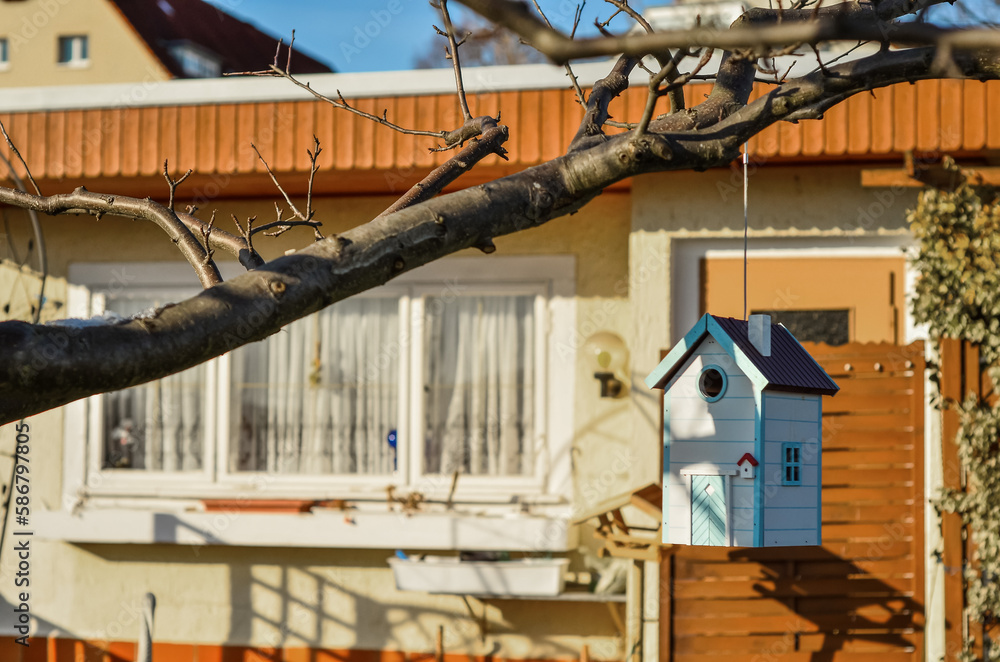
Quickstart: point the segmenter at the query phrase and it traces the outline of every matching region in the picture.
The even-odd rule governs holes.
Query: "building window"
[[[58,51],[57,58],[59,64],[70,67],[80,67],[89,64],[89,50],[88,37],[84,35],[75,35],[73,36],[60,36],[58,39]]]
[[[346,489],[383,493],[389,483],[429,494],[449,491],[455,471],[467,493],[542,492],[551,457],[562,457],[560,449],[547,446],[555,428],[547,401],[561,397],[549,373],[562,362],[550,347],[555,331],[571,336],[572,315],[552,312],[554,284],[544,278],[548,266],[538,261],[538,281],[506,267],[487,273],[460,268],[468,277],[421,279],[418,274],[341,302],[291,324],[270,337],[168,378],[89,399],[87,483],[98,492],[202,495],[267,488],[268,494],[324,494],[333,499]],[[189,296],[198,290],[164,289],[150,268],[150,282],[91,292],[89,314],[130,315]],[[572,286],[571,269],[559,277],[562,293]],[[571,429],[562,412],[555,412],[559,429]],[[107,283],[98,276],[81,282]]]
[[[751,314],[763,314],[770,315],[772,324],[783,324],[793,336],[801,342],[821,342],[835,346],[846,344],[850,341],[850,311],[846,309],[836,309],[832,310],[754,310]]]
[[[710,365],[703,368],[699,376],[697,384],[699,393],[703,399],[709,402],[715,402],[721,399],[725,393],[727,385],[727,379],[725,371],[720,367],[716,365]]]
[[[531,473],[534,454],[534,410],[536,375],[535,345],[536,327],[534,295],[463,295],[446,304],[427,308],[424,318],[423,369],[423,413],[421,431],[425,468],[428,473],[449,475],[456,471],[466,475],[521,475]]]
[[[180,66],[184,76],[192,78],[212,78],[221,76],[221,64],[218,58],[204,49],[195,46],[189,43],[173,44],[170,48],[171,54]]]
[[[801,450],[802,444],[799,442],[787,442],[782,444],[782,485],[801,485]]]
[[[104,395],[98,413],[99,423],[95,428],[95,438],[100,438],[101,458],[101,469],[164,472],[200,471],[204,467],[206,439],[209,433],[206,393],[209,365],[203,364],[160,380]],[[104,297],[98,305],[106,315],[128,317],[167,303],[170,298],[147,293]]]
[[[395,451],[388,439],[400,426],[399,352],[388,351],[399,344],[399,299],[389,297],[349,299],[292,324],[266,340],[237,349],[231,356],[229,374],[230,429],[229,472],[257,471],[281,474],[335,474],[390,475],[395,468]]]
[[[4,37],[0,37],[0,71],[9,68],[9,43],[8,39]]]

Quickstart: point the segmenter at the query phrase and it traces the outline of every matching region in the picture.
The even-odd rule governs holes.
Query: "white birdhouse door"
[[[722,546],[727,545],[727,526],[726,477],[719,475],[692,475],[691,545]]]

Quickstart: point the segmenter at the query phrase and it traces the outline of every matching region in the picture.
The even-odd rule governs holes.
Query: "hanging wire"
[[[743,180],[744,228],[743,280],[744,280],[743,296],[744,302],[743,313],[744,321],[748,320],[747,313],[747,269],[748,247],[748,158],[747,144],[745,142],[742,156],[743,168]]]

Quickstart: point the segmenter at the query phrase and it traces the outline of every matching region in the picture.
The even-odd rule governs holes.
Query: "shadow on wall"
[[[148,589],[157,595],[157,623],[171,626],[170,640],[210,641],[206,646],[154,643],[154,661],[161,650],[167,661],[196,659],[214,649],[212,659],[269,662],[286,662],[290,659],[315,662],[349,658],[364,662],[377,662],[382,651],[433,658],[438,627],[444,626],[444,648],[450,660],[500,656],[511,657],[577,658],[579,651],[559,639],[578,637],[615,639],[619,633],[605,603],[563,603],[510,600],[481,601],[474,598],[397,591],[386,560],[392,551],[172,545],[85,545],[86,549],[126,575],[141,574],[145,582],[131,582],[139,596]],[[138,625],[121,634],[122,643],[111,648],[67,640],[67,657],[49,657],[49,661],[75,660],[72,644],[92,650],[102,662],[132,662]],[[525,654],[504,653],[499,637],[515,636],[514,648],[524,645]],[[616,658],[617,645],[611,644],[608,651],[591,649],[596,658]],[[544,646],[544,656],[529,655],[537,647]],[[36,640],[35,645],[44,647],[45,640]]]

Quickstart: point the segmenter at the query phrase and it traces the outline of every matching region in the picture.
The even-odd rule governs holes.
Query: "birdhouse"
[[[751,479],[755,478],[755,472],[754,468],[760,463],[749,453],[745,453],[741,459],[736,463],[739,469],[741,478],[747,479]]]
[[[705,314],[646,379],[647,387],[664,389],[663,462],[663,543],[745,547],[821,545],[822,395],[834,395],[839,388],[784,326],[771,323],[769,315],[751,315],[749,322]]]

